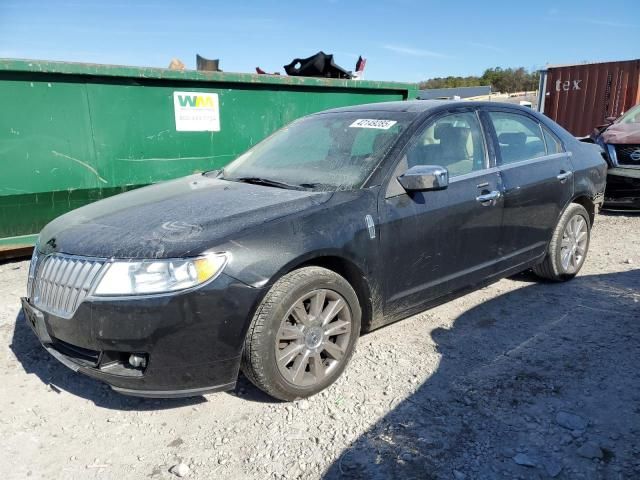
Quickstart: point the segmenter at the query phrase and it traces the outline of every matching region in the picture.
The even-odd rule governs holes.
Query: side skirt
[[[465,295],[473,291],[483,288],[500,280],[524,271],[542,262],[546,254],[546,250],[545,253],[537,258],[517,265],[491,275],[481,282],[473,284],[449,293],[443,296],[431,300],[402,312],[398,312],[391,316],[383,318],[381,323],[373,326],[372,330],[383,327],[425,311]]]

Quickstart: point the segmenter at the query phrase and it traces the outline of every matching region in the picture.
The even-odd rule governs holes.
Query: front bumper
[[[607,184],[605,194],[605,202],[604,206],[607,208],[623,208],[640,209],[640,169],[632,168],[624,168],[618,167],[616,168],[610,168],[607,173]]]
[[[105,382],[120,393],[148,397],[169,397],[192,396],[234,388],[237,379],[244,338],[254,309],[261,297],[263,290],[250,287],[222,273],[215,281],[198,289],[166,295],[119,299],[89,298],[82,303],[71,318],[67,319],[36,309],[27,298],[23,298],[23,308],[27,321],[47,351],[65,365],[73,370]],[[130,354],[142,355],[148,360],[145,368],[134,368],[127,363]]]

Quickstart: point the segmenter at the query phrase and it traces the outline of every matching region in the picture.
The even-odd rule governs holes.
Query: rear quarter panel
[[[600,194],[604,194],[606,184],[607,164],[603,156],[603,150],[599,145],[581,142],[573,138],[571,144],[566,146],[572,153],[571,161],[574,168],[574,195],[576,198],[582,196],[587,196],[592,199]]]
[[[592,199],[598,195],[603,194],[605,189],[606,184],[607,164],[603,155],[603,150],[599,145],[590,143],[582,142],[561,126],[546,116],[537,112],[530,112],[536,116],[561,139],[567,151],[571,153],[571,161],[574,173],[573,179],[574,183],[574,199],[583,196],[587,196]]]

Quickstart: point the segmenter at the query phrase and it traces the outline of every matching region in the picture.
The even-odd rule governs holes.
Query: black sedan
[[[240,370],[260,388],[279,399],[290,400],[315,394],[335,381],[348,364],[359,334],[411,315],[473,289],[529,268],[548,281],[564,281],[576,276],[586,258],[592,224],[604,196],[606,165],[597,146],[580,142],[550,120],[525,108],[494,103],[419,101],[366,105],[332,110],[302,118],[270,136],[223,169],[187,177],[136,190],[88,205],[52,221],[41,233],[30,267],[28,297],[23,299],[24,314],[46,349],[68,367],[106,382],[121,393],[143,396],[187,396],[234,388]]]

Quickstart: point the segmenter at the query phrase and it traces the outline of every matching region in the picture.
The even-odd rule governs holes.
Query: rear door
[[[380,200],[380,242],[384,273],[385,315],[391,319],[441,296],[483,279],[495,271],[498,253],[502,215],[501,185],[497,169],[490,163],[480,121],[475,111],[469,109],[445,114],[433,120],[417,133],[398,163],[385,193]],[[396,179],[409,168],[417,165],[438,165],[448,168],[450,177],[449,186],[444,190],[406,193]]]
[[[504,209],[502,233],[500,244],[502,260],[499,269],[504,270],[527,262],[544,254],[560,214],[573,195],[573,170],[569,156],[558,139],[533,116],[520,111],[496,108],[483,111],[483,117],[492,133],[497,156],[498,167],[504,188]]]

